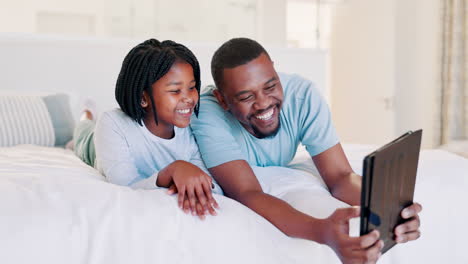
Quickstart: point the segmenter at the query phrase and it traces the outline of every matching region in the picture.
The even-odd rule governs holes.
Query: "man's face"
[[[273,136],[278,132],[280,124],[279,115],[283,99],[283,90],[278,76],[269,57],[263,53],[260,56],[246,64],[230,69],[224,69],[223,76],[223,86],[220,92],[214,93],[223,108],[231,112],[247,131],[257,138],[263,138]]]

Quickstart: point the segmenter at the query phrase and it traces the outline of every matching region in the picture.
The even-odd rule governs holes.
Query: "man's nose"
[[[255,99],[254,107],[257,109],[255,110],[260,110],[268,108],[271,104],[271,102],[270,97],[261,93],[260,94],[256,96],[256,101]]]

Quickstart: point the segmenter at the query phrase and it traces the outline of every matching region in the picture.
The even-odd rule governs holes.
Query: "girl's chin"
[[[182,123],[174,124],[176,127],[181,128],[185,128],[189,126],[190,124],[190,122],[186,122],[188,123]]]

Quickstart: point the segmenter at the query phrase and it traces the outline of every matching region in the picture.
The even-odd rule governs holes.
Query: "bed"
[[[0,148],[0,215],[0,262],[5,263],[218,263],[326,263],[339,263],[332,250],[325,246],[304,240],[288,238],[269,223],[242,205],[226,197],[216,196],[221,208],[217,216],[209,217],[203,221],[184,213],[176,206],[175,197],[166,194],[164,190],[136,190],[108,183],[97,171],[86,165],[69,150],[31,145],[20,145],[14,147]],[[468,160],[441,150],[426,150],[421,153],[415,196],[415,200],[423,204],[422,221],[422,236],[418,241],[396,246],[381,258],[381,263],[468,263],[464,249],[468,232],[463,228],[467,214],[466,207],[468,180]],[[319,195],[325,195],[312,163],[302,147],[289,168],[254,168],[260,177],[280,177],[287,170],[301,172],[296,176],[316,184]],[[362,171],[362,157],[372,150],[373,146],[345,145],[345,150],[355,171]],[[284,181],[281,186],[301,184],[294,177]],[[350,223],[355,234],[358,219]],[[334,203],[326,208],[331,213],[334,209]],[[270,191],[275,186],[263,186]]]
[[[49,146],[26,145],[13,142],[12,147],[0,147],[0,263],[212,263],[340,263],[331,248],[313,242],[287,237],[265,220],[237,202],[223,196],[215,196],[221,207],[217,216],[201,220],[185,214],[177,208],[174,196],[167,195],[164,190],[136,190],[107,183],[102,175],[79,160],[71,151],[58,147],[69,139],[73,122],[66,122],[79,112],[79,101],[90,94],[102,109],[114,108],[113,87],[123,56],[137,42],[128,40],[64,39],[51,36],[0,34],[0,66],[4,74],[0,75],[0,95],[7,92],[28,95],[39,93],[45,103],[42,110],[61,114],[53,117],[43,132],[52,131],[56,134],[38,143]],[[415,197],[423,206],[421,231],[423,236],[417,241],[394,247],[380,259],[379,263],[468,263],[468,258],[464,251],[468,234],[464,222],[468,215],[465,209],[468,198],[468,159],[440,150],[425,150],[421,152]],[[292,189],[305,185],[315,188],[318,198],[313,201],[302,201],[305,205],[316,206],[315,215],[325,217],[337,208],[345,205],[331,198],[306,151],[301,147],[289,168],[254,168],[258,178],[278,177],[277,185],[261,184],[265,190],[279,196],[288,188]],[[287,50],[268,48],[280,71],[298,73],[314,81],[324,94],[326,61],[324,52],[312,50]],[[345,151],[356,173],[362,172],[362,158],[377,146],[345,144]],[[202,69],[203,85],[211,83],[208,64],[214,46],[188,44],[199,58]],[[353,219],[350,232],[357,235],[359,219]],[[71,111],[61,111],[62,103],[68,100]],[[0,130],[5,127],[4,120],[0,120]]]

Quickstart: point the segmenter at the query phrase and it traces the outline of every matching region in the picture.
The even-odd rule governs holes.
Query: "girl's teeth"
[[[186,114],[190,112],[190,109],[186,109],[182,110],[178,110],[176,111],[182,114]]]

